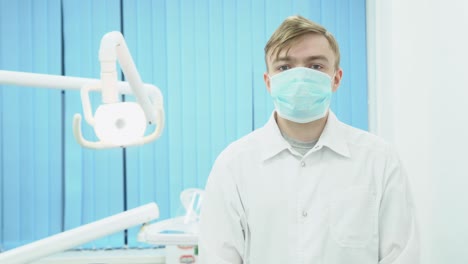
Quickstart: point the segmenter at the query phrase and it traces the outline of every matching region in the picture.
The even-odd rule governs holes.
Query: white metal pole
[[[42,88],[65,90],[80,90],[84,85],[102,82],[98,79],[77,77],[54,75],[23,72],[0,70],[0,85],[6,85]],[[117,84],[118,90],[120,94],[134,94],[130,86],[129,82],[118,81]],[[143,87],[151,95],[155,90],[159,90],[155,85],[143,83]],[[160,104],[162,108],[162,98]]]
[[[46,88],[58,89],[71,90],[77,90],[81,89],[84,85],[89,84],[102,82],[100,79],[85,78],[55,75],[43,74],[24,72],[8,71],[0,70],[0,84],[5,85],[9,85],[29,87]],[[124,94],[128,94],[132,93],[128,82],[117,81],[118,88],[120,93]]]
[[[150,203],[142,206],[99,220],[43,239],[5,252],[0,255],[0,263],[5,264],[24,264],[77,246],[94,240],[143,223],[146,223],[159,217],[159,211],[156,203]]]

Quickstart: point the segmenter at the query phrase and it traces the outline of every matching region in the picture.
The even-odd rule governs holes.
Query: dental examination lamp
[[[162,94],[156,86],[143,83],[137,70],[121,32],[110,32],[102,37],[100,46],[99,57],[101,68],[101,79],[92,79],[52,75],[7,71],[0,71],[0,84],[61,89],[80,89],[84,117],[87,123],[94,128],[95,133],[100,141],[94,142],[84,138],[81,131],[81,114],[75,114],[73,122],[73,133],[78,143],[84,147],[98,149],[139,145],[145,144],[155,140],[161,135],[164,125],[164,111]],[[91,91],[100,91],[102,95],[102,104],[98,106],[93,117],[89,96]],[[117,59],[128,82],[118,82],[117,77],[117,70],[116,63]],[[134,94],[137,102],[120,102],[119,94]],[[145,137],[145,133],[148,123],[156,125],[155,130]]]
[[[81,131],[81,114],[75,114],[73,122],[73,133],[78,143],[84,147],[98,149],[139,145],[145,144],[155,140],[160,136],[164,126],[164,111],[162,94],[156,86],[143,83],[133,61],[121,32],[110,32],[103,36],[100,47],[99,56],[101,67],[101,79],[93,79],[63,76],[7,71],[0,71],[0,84],[21,86],[75,90],[80,89],[84,117],[87,123],[92,126],[99,141],[93,142],[84,138]],[[17,264],[27,263],[74,247],[129,228],[135,226],[147,223],[159,217],[159,209],[155,202],[139,207],[54,235],[20,247],[12,249],[0,254],[0,263]],[[93,116],[88,92],[102,92],[102,104],[98,106]],[[134,94],[137,102],[119,102],[120,94]],[[117,80],[117,59],[128,82],[121,82]],[[145,136],[146,129],[148,124],[156,124],[154,131]]]

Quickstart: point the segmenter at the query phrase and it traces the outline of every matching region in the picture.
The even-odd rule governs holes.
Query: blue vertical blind
[[[73,114],[82,112],[81,101],[79,93],[66,91],[64,98],[64,135],[65,139],[64,164],[65,168],[64,177],[65,182],[64,219],[64,228],[69,229],[87,223],[124,211],[124,205],[123,201],[124,191],[123,153],[121,149],[114,149],[98,151],[82,148],[75,142],[72,130]],[[96,1],[89,0],[83,1],[63,0],[64,54],[64,74],[68,76],[77,76],[99,78],[100,74],[100,67],[98,56],[101,38],[105,33],[121,29],[120,1],[116,0]],[[118,247],[124,244],[124,233],[120,233],[96,241],[84,246],[88,248]],[[83,122],[83,133],[86,138],[92,138],[96,140],[93,130],[87,123]],[[94,110],[100,104],[101,96],[94,96],[92,102]]]
[[[23,87],[1,86],[0,91],[0,142],[1,146],[0,151],[0,249],[12,248],[50,234],[60,232],[62,228],[62,172],[61,112],[61,92],[57,91]],[[57,74],[61,74],[61,38],[60,11],[60,1],[2,1],[0,3],[0,69]]]
[[[367,130],[367,100],[365,28],[365,0],[350,0],[252,1],[186,0],[182,1],[120,0],[93,1],[89,0],[18,1],[0,0],[0,69],[56,74],[92,78],[98,78],[100,73],[98,54],[100,39],[106,32],[117,30],[123,33],[143,81],[160,87],[164,96],[167,122],[162,136],[158,141],[144,146],[98,151],[81,148],[74,140],[71,129],[73,115],[82,111],[78,91],[56,91],[24,87],[0,86],[1,117],[0,124],[0,249],[8,249],[153,201],[160,206],[160,220],[183,214],[178,195],[183,189],[193,187],[203,188],[215,158],[229,143],[263,125],[271,114],[274,107],[262,81],[265,68],[263,47],[272,33],[287,16],[299,14],[322,24],[334,34],[340,43],[344,75],[341,87],[332,99],[332,108],[343,122]],[[123,232],[84,245],[85,248],[112,248],[124,246],[137,247],[136,228],[128,231],[128,236]],[[87,138],[96,138],[92,130],[86,123],[83,130]],[[100,95],[91,98],[95,108],[100,102]],[[134,100],[130,95],[124,100]]]

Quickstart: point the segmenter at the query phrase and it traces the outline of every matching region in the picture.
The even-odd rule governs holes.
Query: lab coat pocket
[[[330,224],[330,233],[334,240],[342,247],[361,248],[368,246],[370,241],[377,231],[377,203],[375,191],[374,191],[368,187],[351,187],[339,193],[333,197],[329,208]]]

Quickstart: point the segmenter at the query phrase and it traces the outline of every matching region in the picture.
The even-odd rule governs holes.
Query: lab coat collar
[[[328,115],[327,122],[316,146],[325,146],[329,148],[335,152],[341,155],[350,158],[350,153],[346,138],[345,131],[343,127],[345,125],[340,121],[339,121],[335,114],[330,110]]]
[[[262,137],[263,142],[262,143],[266,146],[263,150],[262,156],[264,161],[276,155],[290,147],[289,143],[284,139],[278,126],[276,122],[275,115],[275,110],[271,115],[269,120],[262,129],[264,133]]]
[[[341,155],[346,157],[350,157],[350,152],[346,141],[342,123],[337,118],[335,114],[330,110],[328,115],[327,122],[321,135],[316,145],[318,149],[324,146]],[[265,146],[263,153],[263,160],[266,160],[280,153],[281,152],[290,148],[289,144],[283,137],[275,119],[275,112],[273,112],[269,120],[263,128],[265,134],[263,138]]]

